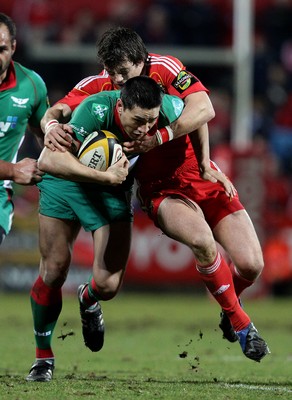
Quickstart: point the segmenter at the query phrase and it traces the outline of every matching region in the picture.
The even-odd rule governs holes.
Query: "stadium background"
[[[292,294],[292,115],[292,88],[291,84],[292,58],[292,0],[233,0],[245,8],[236,11],[232,0],[110,0],[106,2],[83,0],[58,1],[53,0],[0,0],[0,10],[12,16],[18,27],[18,45],[15,59],[39,72],[47,83],[51,104],[61,97],[85,76],[98,73],[102,67],[96,61],[95,42],[109,25],[125,25],[137,30],[151,51],[178,56],[188,67],[209,88],[216,115],[209,125],[212,157],[233,180],[247,209],[252,217],[263,246],[266,268],[257,284],[248,292],[248,296],[288,295]],[[165,237],[136,206],[136,214],[131,255],[123,289],[184,289],[193,287],[194,282],[199,292],[202,288],[196,276],[191,253],[187,248]],[[37,222],[38,192],[35,187],[22,187],[15,185],[15,215],[13,228],[0,250],[0,290],[28,291],[36,276],[39,260]],[[68,292],[75,291],[77,285],[88,277],[92,260],[91,237],[82,231],[75,246],[72,267],[65,288]],[[38,156],[38,148],[33,140],[27,139],[22,148],[20,156]],[[252,29],[248,31],[238,31],[239,22]],[[242,22],[234,18],[241,11]]]

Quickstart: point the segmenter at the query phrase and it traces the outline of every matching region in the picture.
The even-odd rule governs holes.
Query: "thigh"
[[[240,266],[244,264],[247,265],[263,264],[262,250],[255,230],[252,222],[249,216],[245,210],[242,210],[228,215],[221,220],[219,222],[213,230],[214,236],[220,245],[227,251],[235,265]]]
[[[131,237],[132,223],[130,222],[119,221],[103,226],[95,231],[93,234],[94,244],[94,262],[93,271],[95,276],[99,276],[103,275],[108,276],[116,273],[121,274],[124,272],[128,259],[131,245]]]
[[[161,203],[158,209],[158,223],[163,232],[172,238],[191,247],[198,247],[215,246],[215,242],[210,228],[206,222],[202,211],[197,204],[184,198],[175,197],[166,197]]]

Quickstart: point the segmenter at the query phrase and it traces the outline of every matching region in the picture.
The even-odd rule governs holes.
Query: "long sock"
[[[54,329],[62,308],[62,295],[61,288],[51,288],[45,285],[40,275],[35,282],[31,290],[30,296],[33,319],[35,340],[36,344],[36,359],[47,358],[54,358],[54,355],[51,346],[52,337]]]
[[[248,280],[241,276],[237,269],[233,263],[231,263],[230,266],[229,265],[232,274],[234,286],[237,297],[239,297],[242,292],[247,288],[251,286],[254,282],[255,281],[252,281]]]
[[[238,299],[235,293],[232,277],[229,267],[219,252],[218,252],[214,261],[211,265],[205,266],[198,265],[196,266],[201,278],[210,292],[217,302],[218,302],[229,318],[232,325],[235,331],[239,331],[247,327],[250,322],[250,319],[240,306]]]
[[[108,300],[112,298],[112,295],[106,296],[106,294],[101,295],[99,290],[95,282],[93,277],[91,276],[89,280],[88,284],[85,288],[82,294],[82,302],[84,305],[89,307],[93,305],[97,302],[101,300]]]
[[[92,289],[92,285],[94,285],[93,287],[95,288],[96,286],[93,277],[91,276],[88,283],[85,287],[81,295],[81,300],[84,305],[88,307],[89,307],[93,305],[98,301],[100,300],[97,289]]]

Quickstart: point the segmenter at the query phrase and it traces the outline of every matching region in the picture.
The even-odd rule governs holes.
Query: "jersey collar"
[[[2,91],[14,88],[15,87],[17,83],[16,79],[16,75],[13,61],[12,60],[7,70],[7,74],[4,80],[0,86],[0,91]]]

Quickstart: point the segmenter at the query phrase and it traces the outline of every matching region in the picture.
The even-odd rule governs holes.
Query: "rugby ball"
[[[103,130],[95,131],[88,135],[85,139],[80,148],[78,152],[78,158],[82,164],[94,169],[102,171],[106,171],[108,167],[112,165],[116,162],[121,158],[123,153],[122,148],[116,136],[110,132]]]

